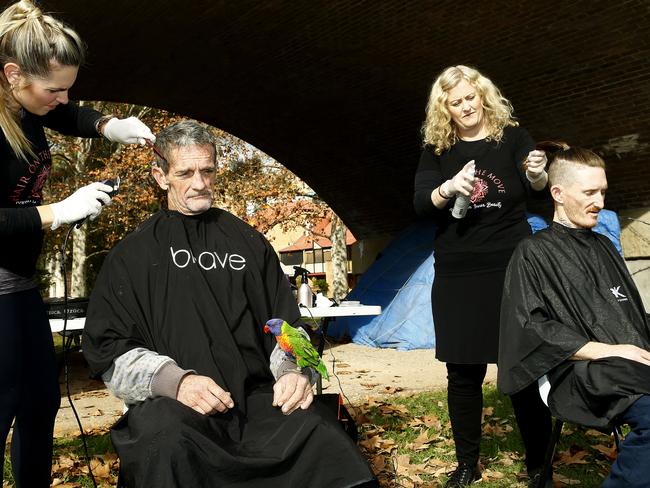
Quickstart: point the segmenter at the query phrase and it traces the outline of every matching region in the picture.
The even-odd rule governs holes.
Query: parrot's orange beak
[[[268,325],[265,325],[263,328],[263,329],[265,333],[269,333],[270,331],[270,327],[269,329]]]

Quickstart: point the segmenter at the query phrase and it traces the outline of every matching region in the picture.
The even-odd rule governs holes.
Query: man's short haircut
[[[577,166],[583,166],[601,168],[605,170],[606,165],[603,159],[591,150],[576,147],[558,151],[551,155],[548,173],[549,187],[556,185],[568,185],[572,180],[572,173],[571,169]]]
[[[161,168],[166,175],[169,170],[169,160],[173,149],[182,147],[199,146],[210,146],[216,161],[216,151],[217,139],[211,129],[193,120],[182,120],[171,125],[161,130],[156,139],[155,147],[160,154],[155,154],[155,164]]]

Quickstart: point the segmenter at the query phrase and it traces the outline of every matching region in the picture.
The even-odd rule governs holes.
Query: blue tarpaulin
[[[327,333],[336,339],[349,335],[355,343],[363,344],[375,347],[388,347],[402,349],[433,348],[435,344],[431,308],[431,287],[433,280],[433,244],[436,228],[431,222],[417,222],[398,234],[382,252],[380,256],[362,276],[357,285],[348,295],[347,300],[359,300],[362,304],[382,306],[382,314],[378,316],[341,317],[331,323]]]
[[[621,231],[620,223],[617,215],[614,211],[603,209],[599,213],[597,223],[592,230],[601,234],[609,238],[616,248],[619,253],[623,255],[620,241]],[[541,217],[533,214],[528,214],[528,221],[533,233],[547,227],[548,223]]]
[[[619,253],[623,255],[621,244],[620,242],[621,232],[620,222],[616,213],[612,211],[603,209],[598,213],[598,223],[593,229],[594,231],[602,234],[609,238],[615,246]]]
[[[335,338],[350,336],[353,342],[374,347],[386,347],[404,350],[436,347],[431,307],[431,288],[434,276],[433,242],[436,229],[432,222],[419,222],[410,226],[395,237],[369,269],[364,273],[356,287],[348,295],[347,300],[357,300],[366,305],[381,305],[382,313],[378,316],[340,317],[329,325],[328,334]],[[599,213],[599,221],[594,230],[610,238],[620,252],[620,226],[617,215],[613,211],[603,210]],[[542,217],[530,214],[527,219],[534,233],[548,226]]]

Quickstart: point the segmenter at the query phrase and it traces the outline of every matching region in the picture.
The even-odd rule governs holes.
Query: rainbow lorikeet
[[[325,379],[329,378],[326,367],[316,350],[307,337],[306,337],[297,329],[292,326],[282,319],[275,318],[266,322],[264,329],[265,333],[273,333],[279,346],[285,353],[289,357],[296,360],[296,364],[301,368],[308,367],[312,367]]]

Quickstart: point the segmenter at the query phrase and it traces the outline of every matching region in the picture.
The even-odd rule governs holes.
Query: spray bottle
[[[467,196],[461,193],[459,193],[456,197],[455,203],[451,213],[453,217],[457,219],[461,219],[465,217],[470,203],[470,196]],[[473,178],[475,175],[475,166],[473,163],[468,170],[468,174],[470,174]]]
[[[297,298],[298,304],[305,307],[313,307],[313,293],[311,289],[308,284],[308,277],[309,271],[306,269],[298,266],[294,266],[294,277],[301,276],[301,284],[298,289]]]

